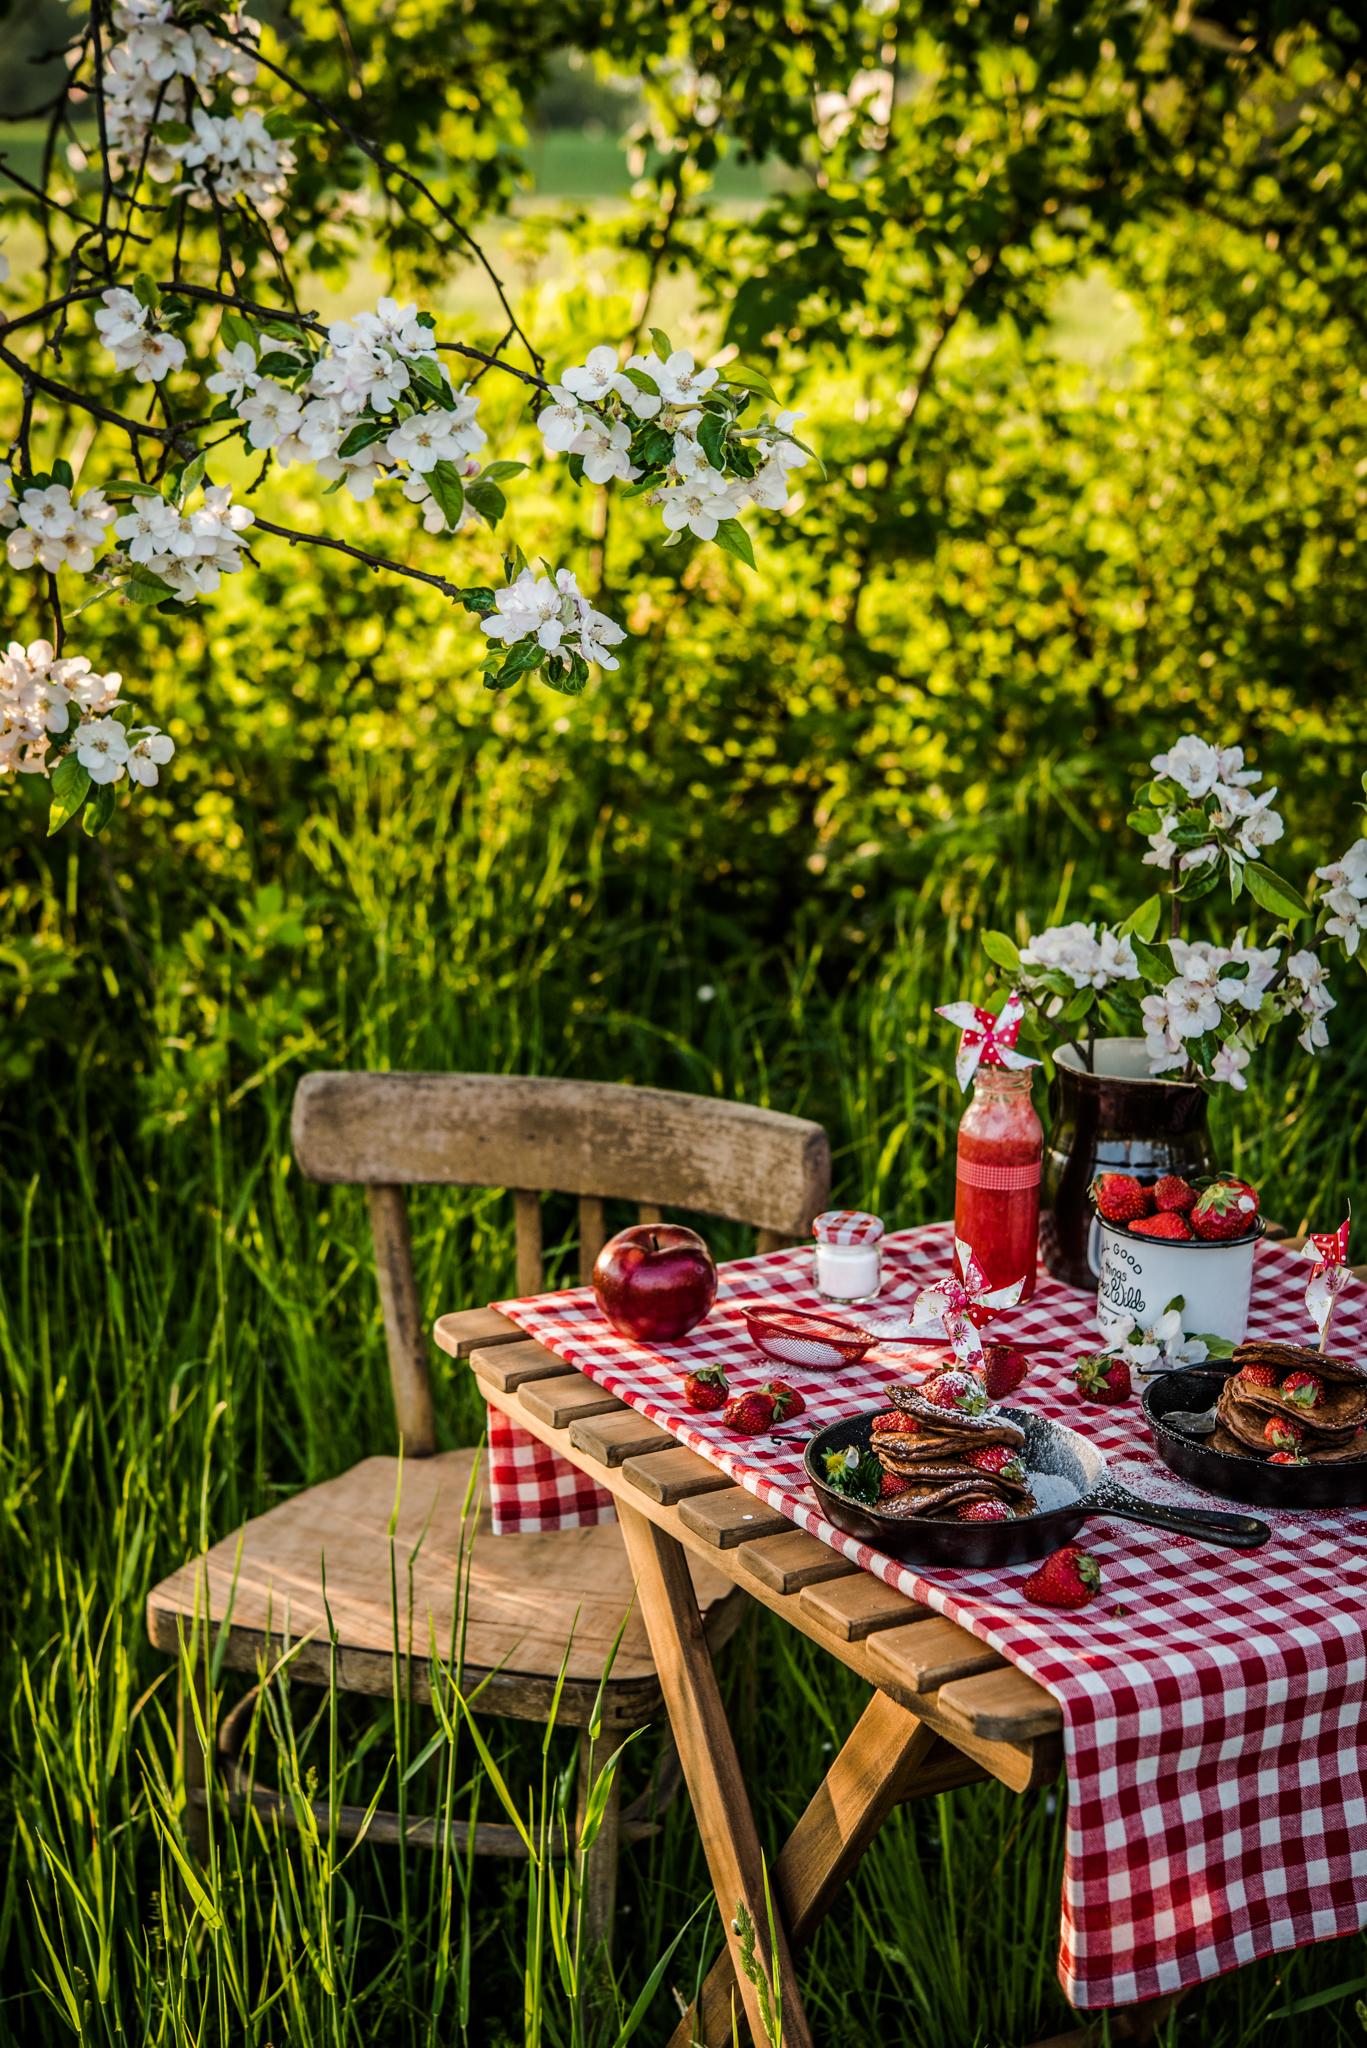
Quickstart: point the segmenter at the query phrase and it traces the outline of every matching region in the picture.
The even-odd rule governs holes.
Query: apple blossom
[[[483,633],[510,648],[519,642],[531,640],[564,669],[571,669],[573,656],[612,670],[620,664],[608,650],[626,638],[620,625],[592,607],[580,591],[573,572],[561,568],[552,578],[525,567],[514,581],[495,595],[494,609],[481,620]]]
[[[218,372],[205,379],[206,389],[224,397],[231,405],[238,406],[247,394],[255,389],[259,379],[256,351],[250,342],[236,343],[231,349],[220,348],[217,352]]]
[[[1219,757],[1215,748],[1193,733],[1182,736],[1167,752],[1154,756],[1150,764],[1155,774],[1176,782],[1190,797],[1197,798],[1207,795],[1214,787],[1219,775]]]
[[[157,785],[159,769],[171,759],[175,751],[173,742],[168,735],[152,727],[130,730],[127,736],[130,743],[126,766],[130,780],[141,786],[148,787]]]
[[[1215,1054],[1211,1066],[1211,1078],[1217,1082],[1231,1086],[1236,1091],[1246,1091],[1247,1083],[1244,1072],[1250,1062],[1250,1053],[1246,1048],[1231,1040],[1222,1046]]]
[[[590,415],[572,443],[572,451],[583,458],[584,474],[592,483],[603,484],[615,478],[631,480],[638,474],[631,461],[629,453],[631,434],[626,424],[620,421],[609,423],[594,415]]]
[[[89,720],[78,728],[74,744],[76,758],[95,784],[113,783],[122,776],[128,759],[128,742],[124,728],[112,716]]]
[[[551,386],[552,403],[539,413],[537,423],[547,452],[568,453],[587,423],[588,415],[572,391],[562,385]]]
[[[584,364],[568,368],[562,373],[561,384],[565,390],[587,403],[601,402],[614,393],[633,406],[638,391],[620,369],[616,351],[608,345],[599,345],[589,351]]]
[[[256,452],[272,449],[283,439],[297,432],[303,416],[303,403],[298,394],[268,376],[258,379],[253,389],[238,403],[238,413],[247,430],[247,445]]]

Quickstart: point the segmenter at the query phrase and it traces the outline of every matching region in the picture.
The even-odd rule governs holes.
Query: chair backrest
[[[293,1106],[292,1139],[299,1168],[315,1181],[361,1183],[367,1190],[398,1425],[408,1455],[425,1455],[435,1444],[427,1340],[414,1275],[404,1187],[430,1184],[509,1189],[515,1198],[518,1292],[534,1293],[544,1285],[540,1205],[543,1191],[578,1197],[580,1279],[587,1281],[607,1233],[604,1204],[609,1199],[633,1201],[642,1221],[659,1221],[666,1206],[751,1225],[761,1251],[804,1237],[830,1194],[830,1153],[825,1131],[815,1122],[741,1104],[656,1089],[569,1080],[496,1075],[316,1072],[301,1079]]]

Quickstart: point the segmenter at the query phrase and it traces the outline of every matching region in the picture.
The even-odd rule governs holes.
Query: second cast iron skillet
[[[825,1455],[857,1446],[862,1454],[871,1451],[872,1413],[846,1419],[816,1433],[805,1448],[806,1471],[832,1524],[858,1539],[905,1561],[963,1567],[993,1566],[1039,1559],[1070,1541],[1092,1516],[1120,1519],[1224,1547],[1250,1549],[1266,1543],[1272,1531],[1251,1515],[1166,1506],[1140,1499],[1111,1478],[1103,1452],[1082,1435],[1031,1410],[1004,1405],[1000,1413],[1026,1433],[1023,1459],[1030,1472],[1055,1475],[1077,1489],[1075,1499],[1025,1518],[999,1522],[940,1522],[897,1517],[847,1498],[826,1481]]]

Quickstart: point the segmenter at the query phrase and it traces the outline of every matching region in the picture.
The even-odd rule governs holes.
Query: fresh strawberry
[[[722,1369],[718,1364],[696,1368],[685,1375],[683,1386],[684,1397],[689,1407],[699,1412],[714,1412],[725,1406],[729,1393],[729,1385]]]
[[[1278,1390],[1281,1385],[1281,1376],[1275,1368],[1267,1364],[1251,1364],[1243,1366],[1237,1376],[1240,1382],[1246,1385],[1272,1391]]]
[[[893,1498],[906,1492],[910,1487],[911,1481],[899,1474],[885,1470],[881,1475],[879,1499]]]
[[[956,1518],[963,1522],[1001,1522],[1012,1518],[1009,1508],[1001,1500],[990,1499],[966,1503],[959,1507]]]
[[[1107,1221],[1118,1224],[1127,1224],[1150,1213],[1153,1205],[1150,1193],[1132,1176],[1115,1173],[1099,1175],[1093,1184],[1091,1192],[1098,1212]]]
[[[806,1403],[802,1394],[786,1381],[778,1379],[767,1382],[760,1392],[771,1399],[773,1406],[773,1419],[776,1424],[780,1424],[805,1411]]]
[[[1130,1225],[1131,1233],[1162,1240],[1177,1241],[1190,1241],[1194,1234],[1186,1219],[1176,1211],[1164,1211],[1138,1220]]]
[[[1304,1433],[1301,1425],[1288,1417],[1274,1416],[1268,1420],[1263,1433],[1266,1441],[1277,1451],[1290,1452],[1295,1451],[1302,1441]]]
[[[1196,1190],[1181,1176],[1169,1174],[1161,1177],[1154,1185],[1152,1191],[1155,1206],[1158,1211],[1186,1214],[1193,1208],[1197,1199]]]
[[[1320,1406],[1324,1398],[1324,1385],[1319,1377],[1307,1371],[1300,1370],[1289,1373],[1282,1383],[1280,1390],[1284,1398],[1297,1407],[1311,1412]]]
[[[894,1408],[880,1413],[873,1418],[872,1427],[876,1430],[888,1433],[900,1433],[914,1436],[920,1433],[921,1426],[917,1419],[904,1411]]]
[[[1008,1344],[998,1343],[986,1345],[982,1375],[986,1392],[990,1400],[999,1400],[1010,1394],[1023,1382],[1029,1370],[1029,1360],[1023,1352]]]
[[[966,1462],[975,1469],[994,1476],[1003,1476],[1011,1480],[1025,1481],[1025,1469],[1016,1453],[1005,1445],[991,1445],[969,1453]]]
[[[722,1410],[722,1421],[726,1426],[743,1435],[756,1436],[770,1429],[774,1418],[774,1404],[770,1395],[757,1391],[750,1391],[731,1398]]]
[[[1076,1360],[1073,1373],[1078,1392],[1084,1400],[1103,1405],[1121,1405],[1131,1397],[1132,1382],[1129,1364],[1123,1357],[1108,1353],[1084,1354]]]
[[[1275,1465],[1305,1465],[1309,1463],[1308,1458],[1298,1452],[1278,1451],[1268,1458],[1267,1463]]]
[[[922,1389],[924,1399],[937,1408],[974,1415],[983,1413],[989,1404],[984,1386],[976,1374],[963,1370],[948,1370],[935,1375]]]
[[[1076,1609],[1086,1606],[1095,1596],[1101,1585],[1101,1570],[1094,1559],[1074,1545],[1068,1545],[1051,1555],[1024,1583],[1022,1590],[1025,1596],[1038,1604],[1057,1608]]]
[[[1257,1193],[1247,1182],[1229,1177],[1223,1177],[1203,1190],[1191,1212],[1191,1226],[1196,1235],[1208,1241],[1227,1242],[1245,1236],[1258,1216],[1259,1200]]]

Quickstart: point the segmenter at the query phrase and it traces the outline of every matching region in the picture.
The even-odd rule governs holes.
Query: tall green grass
[[[458,1653],[438,1672],[432,1713],[280,1684],[258,1705],[246,1755],[293,1803],[301,1831],[219,1812],[207,1871],[189,1864],[174,1742],[176,1671],[144,1642],[142,1604],[157,1579],[254,1512],[392,1442],[381,1331],[360,1199],[301,1181],[288,1156],[289,1101],[298,1074],[316,1064],[574,1073],[733,1095],[822,1118],[834,1137],[838,1192],[905,1224],[946,1212],[957,1105],[933,1003],[972,985],[971,931],[1058,909],[1030,877],[1063,874],[1081,906],[1105,858],[1058,806],[1045,763],[963,834],[926,840],[917,883],[899,901],[796,916],[768,946],[720,891],[605,861],[601,828],[565,792],[527,816],[511,758],[457,793],[439,771],[340,761],[327,804],[290,846],[241,852],[239,881],[170,932],[114,919],[85,847],[37,878],[51,933],[85,934],[109,993],[107,1020],[80,1043],[53,1047],[6,1104],[0,1311],[0,1665],[5,1783],[0,1793],[0,2039],[22,2043],[555,2044],[663,2039],[717,1936],[686,1800],[628,1858],[611,1976],[575,1940],[575,1871],[545,1853],[571,1808],[574,1737],[465,1715]],[[803,1969],[816,2036],[954,2048],[1023,2041],[1069,2024],[1054,1978],[1063,1811],[1056,1791],[1018,1799],[987,1785],[901,1811],[886,1829]],[[861,1688],[849,1675],[756,1609],[722,1668],[763,1837],[774,1852],[861,1708]],[[1287,1223],[1322,1217],[1322,1190],[1349,1187],[1363,1139],[1367,1042],[1345,1001],[1333,1066],[1266,1063],[1247,1099],[1219,1110],[1222,1155],[1263,1179]],[[1367,1957],[1350,1941],[1249,1970],[1192,1998],[1166,2038],[1206,2045],[1357,2040]],[[501,1195],[439,1191],[414,1202],[416,1257],[427,1313],[485,1300],[512,1285],[511,1214]],[[328,1816],[402,1791],[411,1811],[505,1819],[500,1782],[534,1852],[508,1864],[339,1842]],[[480,1409],[459,1370],[434,1360],[444,1441],[476,1442]],[[619,1761],[629,1793],[645,1780],[657,1739],[648,1733]],[[568,1216],[551,1210],[552,1272],[567,1272]],[[217,1672],[229,1701],[246,1681]]]

